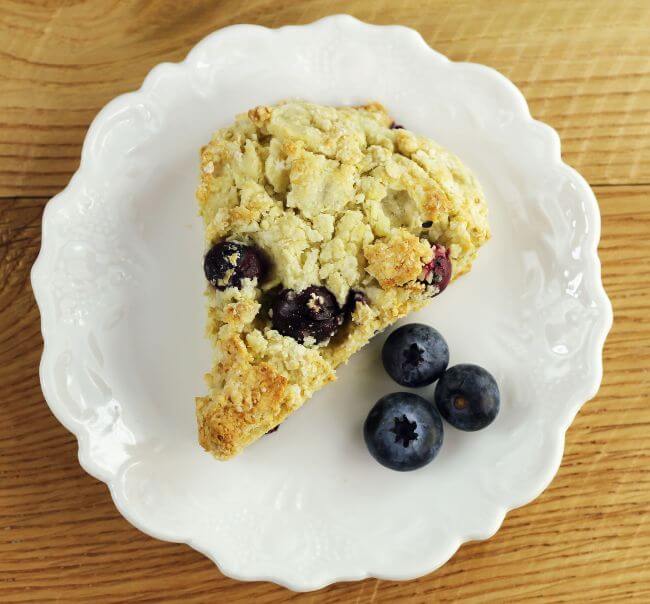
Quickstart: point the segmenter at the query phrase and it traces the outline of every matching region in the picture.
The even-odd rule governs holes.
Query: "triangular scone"
[[[358,107],[329,107],[291,100],[274,106],[258,107],[237,117],[235,124],[216,133],[201,155],[201,182],[197,194],[205,229],[208,322],[206,331],[214,349],[214,364],[207,376],[208,395],[196,399],[200,444],[220,459],[230,458],[284,420],[317,390],[335,378],[335,370],[375,334],[408,313],[425,305],[445,284],[431,270],[437,260],[452,265],[454,279],[469,270],[479,248],[489,237],[486,203],[478,183],[459,159],[432,141],[395,125],[379,103]]]

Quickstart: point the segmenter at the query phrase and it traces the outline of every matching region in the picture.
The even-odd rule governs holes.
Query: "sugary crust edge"
[[[196,397],[196,411],[200,444],[205,450],[211,452],[217,459],[226,460],[232,458],[253,442],[278,425],[310,398],[313,393],[336,378],[334,370],[349,360],[350,356],[366,344],[371,337],[407,314],[421,308],[430,300],[422,295],[401,302],[379,315],[369,306],[358,304],[351,321],[351,328],[345,336],[344,344],[333,347],[328,356],[328,363],[323,363],[315,379],[301,385],[301,393],[291,389],[289,381],[266,362],[257,363],[243,362],[239,369],[245,372],[249,379],[242,382],[239,394],[245,399],[255,401],[253,411],[241,413],[237,409],[237,405],[224,400],[218,405],[211,396]],[[242,354],[246,354],[243,342],[232,342]],[[210,380],[210,373],[205,378]]]

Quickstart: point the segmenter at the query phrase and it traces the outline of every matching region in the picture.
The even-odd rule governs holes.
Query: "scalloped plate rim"
[[[465,62],[454,62],[429,46],[417,31],[402,25],[376,25],[363,22],[349,15],[340,14],[328,16],[305,25],[287,25],[277,28],[270,28],[248,24],[236,24],[212,32],[195,44],[182,61],[160,63],[150,70],[137,90],[119,95],[107,103],[92,120],[83,142],[80,165],[65,188],[49,200],[43,211],[41,249],[31,271],[32,288],[41,316],[41,329],[44,345],[39,368],[40,381],[45,400],[58,421],[77,438],[79,463],[86,472],[98,480],[106,483],[116,508],[125,519],[142,532],[162,540],[187,544],[207,557],[226,575],[239,580],[252,581],[270,581],[296,591],[309,591],[319,589],[335,582],[360,580],[371,577],[388,580],[409,580],[434,571],[451,558],[462,544],[470,541],[490,539],[499,529],[507,513],[536,499],[548,486],[558,471],[564,451],[565,433],[582,406],[597,394],[603,376],[602,349],[613,322],[613,316],[611,303],[602,285],[600,260],[597,251],[601,233],[601,219],[597,200],[588,183],[576,170],[562,161],[560,137],[552,127],[532,117],[524,95],[509,79],[495,69],[481,64]],[[565,420],[558,425],[554,440],[554,460],[548,466],[535,494],[511,505],[499,505],[494,523],[479,534],[457,536],[451,553],[445,560],[424,572],[387,574],[366,571],[319,581],[297,584],[277,577],[248,574],[228,567],[219,560],[216,554],[181,536],[172,538],[136,521],[119,497],[115,483],[120,477],[119,471],[110,476],[94,463],[85,446],[88,435],[84,424],[76,422],[66,411],[66,406],[58,398],[46,370],[50,361],[48,339],[52,319],[45,290],[47,281],[44,272],[47,264],[48,232],[48,215],[52,210],[52,205],[71,197],[82,179],[85,166],[90,160],[90,149],[102,123],[120,107],[149,90],[168,69],[181,69],[186,67],[202,46],[217,38],[234,35],[238,31],[256,31],[268,35],[279,35],[286,30],[323,27],[340,23],[360,28],[399,30],[417,39],[421,52],[427,52],[431,57],[451,65],[455,68],[462,67],[487,74],[508,90],[517,101],[517,111],[535,127],[544,130],[546,141],[552,141],[553,163],[571,175],[580,189],[579,194],[586,202],[585,208],[592,226],[589,238],[590,267],[594,272],[600,287],[597,292],[600,315],[590,335],[594,345],[594,368],[591,381],[586,387],[586,395],[569,406]]]

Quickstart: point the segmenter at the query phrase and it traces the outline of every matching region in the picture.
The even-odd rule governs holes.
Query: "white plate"
[[[558,134],[531,118],[521,92],[494,70],[474,64],[453,63],[429,48],[417,33],[407,28],[370,26],[347,16],[334,16],[306,26],[273,30],[245,25],[220,30],[200,42],[182,63],[157,65],[139,90],[111,101],[92,122],[83,147],[81,166],[66,189],[46,205],[42,249],[31,276],[41,313],[45,346],[41,366],[42,389],[53,412],[79,439],[79,462],[92,475],[106,482],[121,513],[138,528],[158,538],[187,543],[215,561],[226,575],[247,580],[267,579],[300,591],[314,589],[335,581],[377,577],[403,580],[427,573],[444,563],[465,540],[490,538],[508,510],[531,501],[549,484],[561,461],[564,433],[581,405],[596,393],[602,376],[601,350],[613,316],[602,286],[597,249],[601,222],[596,201],[585,180],[561,161]],[[494,238],[482,251],[472,273],[458,281],[424,311],[409,318],[433,324],[448,340],[454,362],[476,362],[494,373],[502,391],[502,410],[496,422],[481,433],[461,433],[447,426],[443,451],[433,463],[418,472],[401,474],[382,468],[366,453],[361,434],[362,421],[376,398],[397,389],[379,366],[382,335],[339,371],[339,378],[281,426],[230,463],[216,462],[197,446],[193,397],[204,392],[202,377],[211,357],[203,335],[202,231],[194,198],[200,148],[215,130],[249,107],[296,96],[323,103],[345,104],[376,100],[385,104],[400,123],[431,137],[458,154],[475,172],[486,189]]]

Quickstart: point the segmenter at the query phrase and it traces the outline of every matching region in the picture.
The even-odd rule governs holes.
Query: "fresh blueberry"
[[[449,351],[447,343],[439,332],[428,325],[413,323],[402,326],[391,333],[385,342],[382,351],[382,362],[387,372],[398,384],[409,387],[419,387],[431,384],[443,374],[449,362]]]
[[[223,241],[214,245],[207,253],[204,260],[204,271],[207,279],[215,288],[223,290],[229,287],[241,287],[242,279],[262,279],[265,271],[265,263],[260,250],[252,246],[233,241]]]
[[[443,426],[440,416],[435,407],[419,395],[406,392],[398,392],[384,396],[374,405],[365,421],[363,429],[365,442],[371,455],[380,463],[389,468],[400,471],[408,471],[420,468],[432,461],[437,454],[443,442]]]
[[[435,243],[432,247],[433,253],[433,259],[423,267],[422,273],[419,278],[427,287],[432,296],[436,296],[446,288],[450,281],[452,274],[452,265],[447,247]]]
[[[269,312],[273,328],[283,335],[292,337],[300,343],[304,343],[307,338],[313,338],[315,342],[321,342],[333,336],[342,324],[344,319],[344,314],[335,297],[328,289],[322,286],[311,286],[300,292],[286,289],[279,292],[273,303]]]
[[[459,364],[448,369],[436,385],[435,396],[435,402],[442,416],[453,426],[463,431],[476,431],[488,426],[498,414],[500,406],[500,395],[497,383],[492,375],[480,366],[469,364]]]

